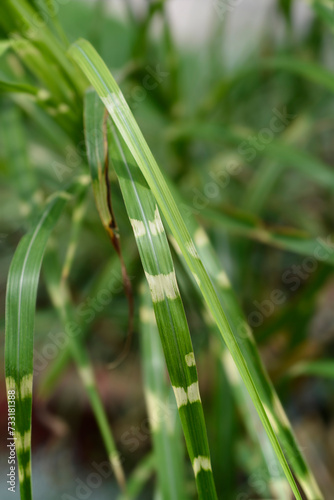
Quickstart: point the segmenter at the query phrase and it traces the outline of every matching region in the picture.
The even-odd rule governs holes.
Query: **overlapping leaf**
[[[127,147],[138,165],[159,206],[188,265],[196,278],[197,283],[229,349],[250,394],[260,417],[295,495],[299,500],[301,496],[276,436],[270,419],[271,415],[267,413],[259,396],[255,382],[251,376],[246,362],[241,352],[228,320],[210,279],[201,261],[175,202],[160,170],[126,102],[119,88],[103,62],[96,52],[87,41],[79,40],[70,48],[70,54],[79,65],[93,85],[109,112]],[[165,294],[161,292],[162,287],[161,280],[150,280],[151,291],[157,303],[161,304]],[[187,400],[186,392],[183,400]],[[118,161],[122,161],[122,154]],[[168,359],[165,352],[166,359],[168,364]],[[123,163],[125,159],[123,154]]]
[[[135,164],[113,125],[111,123],[111,131],[109,139],[110,157],[119,180],[126,207],[134,233],[145,273],[150,289],[156,318],[170,378],[176,398],[188,450],[193,467],[200,498],[215,499],[216,495],[212,472],[204,418],[198,383],[197,372],[191,340],[181,298],[179,292],[169,248],[157,205],[139,169]],[[101,130],[101,124],[95,122],[95,117],[101,117],[100,113],[90,115],[86,114],[85,132],[90,142],[90,134]],[[91,101],[95,102],[94,106],[103,106],[96,93],[87,91],[86,96],[86,110],[91,108]],[[96,154],[100,155],[101,149],[96,149]]]

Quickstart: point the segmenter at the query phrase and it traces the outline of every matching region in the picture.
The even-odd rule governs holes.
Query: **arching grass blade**
[[[69,190],[57,193],[48,202],[42,215],[33,229],[21,241],[16,251],[11,264],[7,283],[6,304],[6,338],[5,349],[6,381],[7,391],[15,391],[15,438],[21,496],[21,500],[31,500],[32,496],[31,489],[31,422],[32,400],[33,366],[33,338],[36,298],[40,269],[45,248],[50,235],[66,203],[71,196],[81,185],[87,181],[86,177],[73,185]]]
[[[197,372],[190,335],[176,279],[169,247],[156,203],[138,167],[134,164],[131,156],[124,146],[112,123],[109,139],[110,158],[119,180],[126,207],[134,233],[145,273],[150,289],[156,318],[169,374],[176,398],[188,450],[194,471],[199,497],[204,499],[217,499],[212,472],[203,411],[199,391]],[[95,106],[103,106],[96,93],[86,92],[86,110],[92,105],[87,100],[95,100]],[[100,123],[86,124],[86,134],[91,130],[103,132]],[[101,118],[101,114],[86,115],[87,119],[93,120],[96,115]]]
[[[88,42],[84,40],[80,40],[71,46],[69,53],[80,66],[93,85],[109,112],[115,124],[135,161],[139,167],[159,206],[185,258],[189,267],[196,277],[196,281],[230,351],[244,381],[289,482],[297,499],[301,500],[301,495],[299,491],[270,421],[271,414],[267,413],[259,395],[254,381],[251,376],[246,362],[241,352],[225,313],[211,281],[200,259],[180,213],[161,172],[118,86],[102,60]],[[161,305],[164,299],[163,281],[156,279],[148,278],[155,303]],[[173,284],[170,292],[171,296],[175,296],[175,284]],[[182,394],[182,400],[187,402],[187,393]],[[197,471],[199,462],[192,463]],[[165,351],[166,360],[168,365],[168,358]],[[160,275],[161,271],[153,276]],[[139,221],[143,223],[140,217]]]

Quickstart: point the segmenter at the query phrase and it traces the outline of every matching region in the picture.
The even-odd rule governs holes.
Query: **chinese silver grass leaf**
[[[240,348],[249,368],[250,374],[255,381],[258,392],[275,429],[278,437],[283,446],[295,475],[309,499],[321,499],[322,495],[312,473],[305,460],[296,440],[290,423],[281,404],[274,387],[260,358],[252,332],[241,309],[233,290],[230,281],[219,260],[215,250],[206,232],[192,215],[187,216],[187,227],[193,240],[197,250],[211,278],[221,302],[225,306],[231,326]],[[227,352],[224,350],[223,357],[224,364],[230,375],[230,379],[236,382],[235,371]],[[179,206],[183,200],[175,188],[172,193]],[[181,257],[179,248],[173,237],[170,237],[177,254]],[[284,486],[282,481],[278,478],[276,490],[281,491]],[[204,317],[212,329],[212,319],[205,313]],[[237,389],[238,398],[242,397],[241,389]],[[180,260],[184,265],[184,258]]]
[[[41,265],[45,248],[51,233],[71,195],[84,187],[88,179],[84,177],[78,180],[66,191],[56,193],[49,199],[41,216],[30,232],[22,238],[17,248],[11,263],[7,282],[6,303],[5,363],[7,391],[15,391],[15,439],[21,496],[21,500],[31,500],[32,496],[31,481],[31,423],[32,401],[33,367],[33,344],[34,324],[37,290]]]
[[[131,156],[118,136],[113,124],[110,124],[109,145],[111,162],[118,178],[129,218],[133,229],[146,278],[150,288],[157,323],[168,370],[178,407],[189,455],[192,463],[198,491],[200,498],[215,499],[216,495],[211,466],[210,456],[203,411],[199,390],[197,372],[190,335],[177,283],[169,247],[157,205],[138,167],[134,164]],[[102,117],[100,113],[90,115],[86,115],[85,133],[88,134],[92,131],[103,133],[100,123],[93,123],[96,116]],[[89,100],[95,100],[97,106],[104,107],[97,94],[89,91],[85,95],[87,109],[91,107]]]
[[[69,54],[79,65],[96,90],[105,105],[134,160],[138,165],[160,208],[191,270],[196,277],[196,281],[229,349],[250,394],[264,426],[296,498],[301,499],[300,493],[274,431],[272,424],[259,395],[254,381],[250,374],[247,364],[241,352],[225,313],[209,277],[199,257],[180,213],[163,176],[117,84],[104,63],[90,44],[84,40],[79,40],[71,46]],[[155,303],[162,304],[164,294],[157,293],[157,280],[151,284],[151,292],[153,289]],[[165,352],[166,359],[168,367],[168,359]]]
[[[167,381],[166,373],[166,366],[149,289],[147,284],[144,280],[140,287],[140,308],[139,312],[140,326],[140,340],[143,370],[144,389],[146,404],[152,435],[155,460],[155,466],[157,470],[158,488],[164,499],[184,498],[183,457],[184,452],[181,443],[180,427],[177,409],[170,385]]]
[[[228,350],[217,336],[219,333],[210,313],[200,299],[197,304],[201,311],[201,315],[210,335],[212,335],[211,342],[213,354],[221,365],[229,384],[233,399],[247,431],[253,443],[259,445],[263,467],[267,471],[268,477],[267,486],[267,490],[273,494],[275,499],[285,500],[289,496],[290,490],[289,484],[286,480],[270,442],[260,422],[259,417],[233,360]],[[211,270],[217,265],[215,275],[211,277],[215,283],[217,293],[221,293],[221,289],[224,289],[224,296],[230,288],[228,278],[219,265],[216,260],[210,245],[209,239],[203,228],[200,227],[194,219],[188,225],[192,237],[199,242],[200,239],[202,243],[197,247],[203,261],[206,265],[206,268]],[[196,282],[186,265],[185,261],[173,236],[169,235],[172,244],[193,286],[197,289]],[[252,363],[256,366],[256,362],[250,357],[246,353],[245,357]],[[190,230],[195,227],[195,232]],[[207,247],[203,251],[203,246]],[[274,412],[274,408],[269,409]]]
[[[115,369],[125,358],[128,354],[131,344],[133,333],[134,302],[131,282],[128,275],[123,256],[116,219],[112,207],[112,199],[109,178],[109,163],[106,132],[107,120],[107,114],[103,106],[94,98],[89,98],[90,89],[88,90],[85,99],[84,120],[86,133],[85,138],[88,162],[90,167],[95,204],[99,213],[100,219],[119,258],[121,266],[125,293],[127,298],[129,311],[128,318],[128,329],[125,342],[122,350],[115,360],[109,364],[109,369]]]
[[[43,59],[52,63],[56,63],[57,69],[53,65],[53,70],[59,71],[60,79],[59,84],[72,90],[72,99],[82,94],[86,84],[84,79],[79,77],[79,72],[71,65],[69,60],[64,55],[64,45],[52,32],[48,26],[41,17],[37,14],[35,9],[26,2],[21,0],[4,0],[4,10],[12,24],[11,28],[12,32],[20,33],[21,40],[29,41],[35,48],[39,47],[43,55]],[[9,28],[9,22],[6,22],[5,29]],[[52,71],[49,76],[52,77]]]

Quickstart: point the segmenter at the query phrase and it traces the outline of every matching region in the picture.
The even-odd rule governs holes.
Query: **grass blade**
[[[156,467],[158,478],[158,486],[164,499],[169,500],[184,498],[183,486],[183,451],[180,445],[179,424],[177,408],[170,396],[171,389],[166,382],[166,367],[153,308],[147,284],[143,282],[141,286],[140,326],[141,334],[141,347],[143,363],[143,372],[146,402],[152,433]]]
[[[71,232],[69,242],[67,249],[61,274],[62,280],[65,281],[68,279],[74,260],[78,244],[80,232],[84,218],[86,210],[87,203],[86,192],[82,192],[79,196],[76,204],[73,210]]]
[[[0,82],[0,92],[7,92],[24,93],[29,94],[33,96],[37,96],[39,91],[39,89],[28,84],[17,82],[8,81],[1,79]]]
[[[113,124],[110,135],[111,147],[111,160],[119,180],[126,207],[133,229],[146,277],[150,287],[157,322],[168,369],[178,406],[189,454],[193,466],[200,499],[217,499],[214,485],[202,406],[199,392],[196,366],[193,356],[193,349],[186,319],[176,280],[174,268],[167,240],[155,200],[145,182],[138,167],[134,164],[131,156],[121,143]],[[86,92],[86,99],[86,109],[93,105],[87,101],[95,100],[94,106],[103,106],[96,93]],[[93,130],[103,132],[101,123],[86,124],[86,134]],[[101,117],[100,113],[89,116],[86,112],[86,119],[94,121],[96,117]],[[87,141],[91,141],[88,136]]]
[[[118,452],[111,432],[106,414],[99,394],[97,388],[94,373],[88,355],[78,339],[74,336],[69,335],[69,344],[70,350],[78,368],[79,375],[84,386],[105,446],[111,466],[121,490],[125,491],[125,477]],[[46,277],[47,285],[52,302],[58,312],[65,329],[67,325],[77,324],[73,308],[70,297],[70,293],[66,281],[62,279],[61,269],[55,250],[49,250],[45,256],[44,269],[44,273]]]
[[[286,251],[292,252],[298,254],[312,257],[316,256],[319,261],[323,260],[330,265],[334,265],[334,249],[332,244],[321,238],[313,239],[305,232],[295,228],[285,227],[277,227],[273,228],[267,227],[263,221],[257,217],[245,212],[239,210],[227,209],[216,210],[210,209],[203,209],[203,217],[217,227],[222,226],[226,232],[236,235],[252,239],[261,243]],[[189,205],[187,213],[191,213],[191,208]],[[323,248],[323,252],[319,250]]]
[[[244,417],[244,424],[252,441],[260,446],[262,455],[263,465],[268,474],[268,487],[277,499],[285,500],[289,494],[290,489],[273,449],[252,403],[251,399],[229,352],[217,337],[219,332],[208,310],[199,302],[199,306],[202,310],[202,316],[209,332],[216,337],[212,339],[212,350],[219,361],[230,386],[234,400],[241,416]],[[199,254],[213,281],[221,302],[225,304],[232,325],[234,326],[237,311],[231,310],[231,303],[237,303],[229,284],[227,275],[222,270],[217,257],[203,228],[198,224],[194,218],[189,218],[188,223],[189,231],[196,245]],[[273,414],[276,412],[271,403],[276,397],[272,388],[265,386],[266,379],[265,372],[255,348],[251,349],[253,344],[251,337],[246,337],[240,345],[241,350],[250,368],[250,372],[255,379],[262,399]],[[200,294],[194,278],[189,270],[174,238],[170,234],[170,239],[180,260],[196,290]],[[174,189],[173,194],[176,200],[181,203],[182,199]],[[272,391],[272,398],[268,399],[266,394]],[[257,377],[257,373],[263,373],[263,379]],[[235,334],[238,338],[238,328],[234,329]],[[224,405],[226,406],[226,394],[224,394]]]
[[[21,120],[22,116],[21,112],[15,106],[11,106],[3,112],[1,116],[0,123],[1,136],[3,140],[3,151],[8,162],[11,166],[10,174],[11,178],[11,183],[16,186],[21,206],[24,213],[27,219],[31,220],[39,214],[37,211],[37,201],[39,197],[37,180],[35,174],[28,160],[26,139]]]
[[[122,281],[121,271],[118,268],[118,259],[115,255],[102,269],[97,278],[89,289],[81,299],[83,302],[89,294],[96,298],[102,290],[109,290],[112,296],[114,288],[118,290]],[[44,396],[50,393],[65,369],[71,357],[69,346],[66,346],[52,364],[44,375],[39,385],[40,393]],[[90,323],[81,320],[80,327],[82,339],[86,337],[90,329]],[[97,318],[100,313],[97,311]]]
[[[39,276],[44,251],[51,232],[60,216],[67,201],[71,196],[87,179],[82,177],[80,182],[75,184],[67,192],[59,192],[52,196],[36,226],[21,241],[16,251],[11,264],[7,283],[6,304],[6,338],[5,349],[6,381],[7,391],[15,391],[16,418],[15,435],[21,496],[22,500],[31,500],[32,496],[31,489],[31,422],[32,400],[33,366],[33,342],[34,322],[36,299]]]
[[[260,447],[261,451],[263,467],[268,473],[268,491],[271,491],[275,499],[285,500],[289,496],[290,488],[285,478],[276,456],[249,395],[238,371],[229,352],[219,338],[219,332],[209,312],[200,301],[198,305],[201,311],[201,315],[209,333],[215,337],[211,339],[212,351],[219,363],[219,369],[223,370],[224,378],[228,384],[240,416],[243,418],[245,427],[254,445]],[[222,302],[228,306],[229,302],[234,300],[231,288],[227,287],[228,279],[219,266],[204,230],[193,219],[188,226],[195,242],[200,240],[202,244],[196,247],[206,267],[209,271]],[[264,369],[258,362],[258,357],[250,349],[240,347],[250,367],[251,374],[261,373]],[[170,239],[180,260],[196,290],[200,294],[196,284],[173,237],[170,234]],[[257,382],[261,396],[273,414],[275,410],[270,403],[276,397],[273,392],[272,399],[267,401],[265,389],[262,393],[263,385],[260,378]],[[227,411],[226,404],[226,387],[223,394],[224,416]],[[251,338],[243,340],[250,344]],[[230,314],[232,325],[234,314]],[[222,461],[226,470],[226,459]],[[230,432],[231,425],[225,426]],[[220,462],[222,457],[222,452],[219,456]],[[218,390],[221,391],[221,385]]]
[[[314,478],[299,448],[288,420],[271,381],[262,363],[250,328],[231,287],[228,276],[222,268],[217,255],[206,233],[193,216],[188,216],[187,221],[187,226],[196,246],[198,252],[214,284],[221,302],[225,307],[233,332],[249,368],[250,373],[255,383],[261,399],[268,410],[281,443],[285,444],[286,450],[291,457],[291,465],[297,478],[303,487],[305,491],[309,492],[309,498],[322,498],[321,494]],[[182,199],[175,189],[172,194],[180,207]],[[233,368],[224,352],[224,357],[229,373]],[[282,488],[280,483],[277,488]]]
[[[290,56],[278,56],[276,57],[263,59],[260,63],[260,67],[267,69],[282,70],[296,74],[314,83],[322,86],[328,90],[334,93],[334,75],[332,71],[330,71],[322,66],[311,61],[306,61]]]
[[[334,189],[334,174],[330,166],[307,152],[299,150],[278,139],[274,139],[263,148],[256,151],[259,155],[272,159],[279,163],[279,169],[285,169],[285,164],[294,168],[310,179],[322,186],[330,189]],[[173,141],[190,137],[193,138],[199,138],[205,141],[212,142],[224,140],[231,145],[237,146],[241,154],[245,155],[246,161],[249,154],[249,144],[247,142],[253,131],[245,132],[220,125],[195,121],[194,122],[182,123],[171,126],[167,133],[168,140]],[[252,153],[249,158],[253,157]]]
[[[308,376],[314,376],[327,378],[332,379],[334,378],[334,364],[333,360],[322,359],[318,361],[309,361],[301,362],[292,367],[286,374],[287,377]]]
[[[141,461],[134,470],[128,480],[127,493],[119,496],[117,500],[133,500],[137,499],[140,492],[143,488],[145,484],[150,478],[154,474],[155,462],[156,460],[153,452],[145,456]]]
[[[121,265],[125,293],[128,301],[129,315],[129,323],[127,337],[122,351],[116,360],[109,364],[109,368],[116,368],[125,358],[129,351],[132,339],[133,331],[133,322],[134,308],[132,288],[130,280],[124,262],[119,237],[118,229],[112,206],[108,169],[109,169],[108,149],[106,141],[106,123],[107,115],[103,106],[96,105],[96,101],[95,96],[90,97],[90,91],[87,92],[85,102],[85,121],[86,133],[85,137],[88,162],[90,166],[95,203],[99,213],[101,221],[119,258]],[[100,128],[91,128],[91,126]]]
[[[274,431],[271,423],[262,402],[245,360],[241,352],[228,320],[210,279],[196,250],[176,204],[171,194],[163,176],[129,108],[118,86],[102,60],[88,42],[84,40],[80,40],[71,46],[69,53],[79,65],[96,90],[109,112],[134,159],[138,165],[158,204],[185,258],[189,267],[194,274],[204,298],[218,326],[244,381],[288,480],[297,499],[301,500],[301,496],[292,474]],[[151,282],[151,290],[155,299],[155,306],[162,304],[161,297],[157,293],[156,282],[153,287]]]

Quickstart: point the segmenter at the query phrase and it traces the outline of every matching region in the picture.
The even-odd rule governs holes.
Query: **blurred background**
[[[98,1],[54,0],[59,22],[71,43],[80,36],[90,40],[116,77],[163,172],[177,185],[184,198],[183,215],[189,210],[205,225],[251,326],[262,357],[295,430],[299,443],[327,500],[334,497],[334,361],[333,201],[334,179],[333,137],[334,127],[334,67],[333,46],[334,12],[331,2],[294,0],[234,0]],[[132,348],[124,362],[114,371],[106,367],[121,351],[127,328],[127,304],[121,285],[118,261],[100,223],[91,191],[79,244],[69,279],[73,297],[82,318],[87,318],[86,342],[94,367],[100,391],[128,476],[152,448],[143,392],[138,326],[138,302]],[[87,488],[87,478],[106,458],[101,438],[77,372],[71,361],[56,367],[62,351],[62,326],[48,298],[42,276],[38,294],[35,333],[35,366],[33,420],[33,480],[35,500],[77,498],[117,498],[117,487],[112,476],[104,478],[98,489]],[[50,120],[52,109],[39,110],[24,94],[9,94],[0,86],[0,160],[1,336],[4,340],[4,308],[7,273],[15,248],[27,229],[27,215],[31,209],[29,194],[23,199],[14,164],[22,161],[28,168],[22,185],[36,184],[33,201],[36,207],[80,171],[88,171],[83,156],[82,118],[77,121],[75,142]],[[230,500],[264,499],[262,484],[267,481],[257,446],[245,430],[245,416],[237,409],[199,310],[194,305],[196,300],[180,265],[176,264],[195,351],[219,498]],[[142,271],[115,177],[111,172],[113,202],[128,270],[134,288],[139,287]],[[4,378],[1,378],[0,425],[1,440],[0,469],[1,500],[20,497],[6,490],[7,458],[7,408]],[[24,83],[30,75],[12,52],[0,54],[0,76],[13,75]],[[64,257],[71,225],[70,209],[57,225],[54,238]],[[110,288],[112,299],[105,308],[94,303],[94,292],[104,279]],[[191,468],[187,461],[186,472],[188,498],[196,498]],[[154,474],[137,498],[148,499],[154,497]],[[76,485],[82,487],[82,497],[75,496]],[[2,361],[4,354],[4,341],[0,344]],[[225,392],[217,388],[223,380]],[[1,39],[8,34],[2,26]]]

